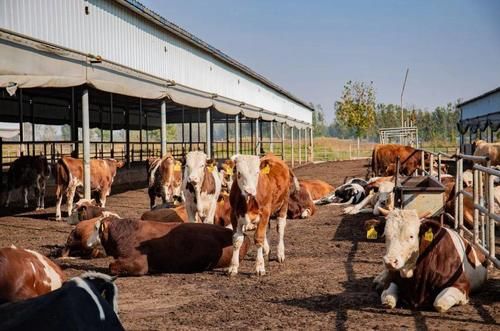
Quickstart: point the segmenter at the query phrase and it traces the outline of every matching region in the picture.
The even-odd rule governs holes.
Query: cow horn
[[[385,216],[389,216],[387,215],[391,212],[389,210],[381,207],[378,207],[378,209],[381,215]]]

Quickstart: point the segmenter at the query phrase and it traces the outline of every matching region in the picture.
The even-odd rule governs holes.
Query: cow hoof
[[[444,313],[448,311],[449,309],[449,307],[443,305],[439,305],[435,304],[434,307],[435,308],[437,312],[442,313]]]
[[[256,275],[260,277],[261,276],[265,276],[266,272],[264,266],[257,266],[256,269]]]
[[[387,308],[392,309],[396,307],[396,299],[394,296],[390,295],[387,295],[382,298],[382,303],[385,308]]]
[[[229,268],[227,270],[227,275],[231,277],[236,276],[238,273],[238,267],[236,266],[229,266]]]
[[[279,263],[283,263],[285,259],[285,251],[284,246],[279,245],[277,251],[277,259]]]

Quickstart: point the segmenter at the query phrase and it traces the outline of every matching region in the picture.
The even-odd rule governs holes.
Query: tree
[[[368,84],[363,82],[356,82],[348,81],[345,85],[342,93],[341,100],[335,103],[336,115],[336,120],[342,125],[344,125],[354,130],[354,133],[358,141],[358,153],[359,151],[359,141],[361,136],[365,135],[369,128],[375,124],[375,94],[372,82]]]
[[[313,129],[313,133],[315,137],[318,137],[325,136],[327,132],[327,128],[325,122],[324,114],[322,106],[318,103],[315,107],[311,102],[310,104],[314,109],[312,120]]]

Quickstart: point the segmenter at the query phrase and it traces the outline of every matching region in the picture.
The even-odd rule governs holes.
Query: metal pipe
[[[463,180],[462,178],[463,174],[460,173],[459,168],[459,159],[457,158],[455,163],[456,165],[455,187],[454,194],[454,206],[455,204],[454,213],[454,229],[457,230],[458,228],[458,217],[459,209],[458,207],[459,201],[458,197],[459,193],[459,188],[458,183]],[[457,153],[455,154],[459,155],[459,149],[457,149]]]
[[[423,176],[425,172],[425,153],[422,149],[421,154],[421,170]]]
[[[114,140],[113,136],[114,130],[114,123],[113,119],[114,115],[113,102],[113,95],[114,94],[110,93],[110,132],[111,154],[111,158],[114,158]]]
[[[301,141],[301,131],[299,127],[298,130],[298,135],[297,139],[298,143],[298,156],[299,164],[302,164],[302,158]]]
[[[461,175],[461,180],[455,184],[459,186],[459,194],[458,199],[459,197],[458,204],[459,207],[458,214],[459,235],[463,236],[463,228],[462,230],[463,224],[463,182],[462,178],[463,174],[463,158],[460,158],[459,161],[458,165],[459,167],[458,171],[459,171]]]
[[[143,159],[143,134],[142,136],[143,118],[142,99],[143,98],[139,98],[139,146],[140,146],[139,150],[139,154],[140,160],[138,161],[142,161]]]
[[[430,160],[429,173],[432,177],[433,175],[433,169],[434,159],[434,155],[432,154],[430,154]]]
[[[241,115],[237,114],[235,116],[235,154],[239,154],[240,152],[240,123],[239,118],[240,120],[240,116]]]
[[[294,155],[294,128],[292,127],[290,127],[291,143],[291,163],[293,169],[295,164]]]
[[[270,121],[269,124],[270,122],[270,143],[269,147],[270,151],[271,152],[275,151],[273,149],[273,133],[274,121]]]
[[[91,176],[90,169],[90,130],[89,126],[90,122],[89,113],[89,92],[87,88],[84,88],[82,95],[82,122],[83,144],[83,175],[84,197],[86,199],[90,199],[91,195],[90,176]]]
[[[494,193],[493,195],[494,189],[494,177],[487,174],[488,190],[489,194],[488,195],[488,218],[487,216],[489,232],[488,245],[490,258],[495,258],[495,247],[496,249],[495,240],[495,220],[491,217],[494,213]]]
[[[479,203],[479,171],[475,169],[473,172],[473,200],[475,206]],[[474,207],[473,220],[473,242],[478,245],[479,239],[479,210],[475,208]]]
[[[310,158],[311,162],[314,162],[314,137],[313,128],[311,127],[309,128],[310,134],[310,142],[311,156]]]
[[[206,110],[206,153],[209,159],[212,157],[212,147],[211,128],[211,110],[212,109],[208,108]]]
[[[161,102],[161,153],[161,157],[164,157],[167,153],[167,138],[166,117],[166,101],[164,98]]]
[[[19,152],[21,156],[24,154],[24,144],[23,146],[24,140],[24,119],[23,98],[23,90],[19,88],[19,106],[18,110],[19,120],[19,126],[20,134],[19,132],[20,138],[20,148]]]
[[[285,160],[285,141],[284,143],[285,135],[285,123],[281,123],[281,146],[282,160]]]
[[[259,118],[255,119],[255,139],[256,137],[255,146],[255,153],[256,155],[260,155],[260,145],[261,141],[260,140],[259,123]]]

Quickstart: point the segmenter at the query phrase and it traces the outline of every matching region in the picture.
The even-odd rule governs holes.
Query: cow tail
[[[291,169],[289,169],[289,172],[291,180],[290,194],[300,191],[300,184],[297,178]]]
[[[70,173],[69,169],[67,165],[64,161],[62,157],[57,162],[55,166],[55,173],[56,185],[61,187],[65,189],[68,184],[69,184],[70,180]]]
[[[376,152],[377,146],[374,146],[372,153],[372,160],[371,165],[372,173],[372,177],[375,176],[377,176],[377,163]]]

